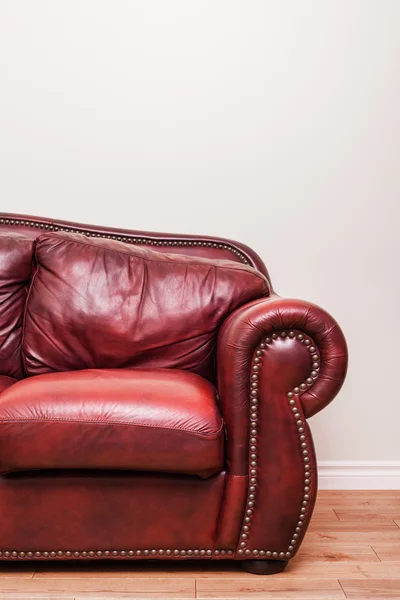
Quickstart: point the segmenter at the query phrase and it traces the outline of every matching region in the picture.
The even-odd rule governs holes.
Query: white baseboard
[[[380,462],[374,461],[322,461],[318,463],[318,469],[319,489],[359,489],[374,489],[378,490],[393,489],[400,490],[400,461],[384,461]]]

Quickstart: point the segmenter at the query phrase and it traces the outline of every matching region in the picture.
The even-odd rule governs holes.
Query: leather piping
[[[0,424],[17,423],[45,423],[49,422],[68,423],[75,423],[83,425],[98,425],[105,426],[114,425],[126,427],[146,427],[150,429],[162,429],[188,433],[195,436],[212,440],[218,438],[224,426],[224,422],[214,434],[204,434],[191,430],[182,428],[154,425],[140,424],[116,421],[95,421],[74,419],[52,418],[20,418],[14,419],[0,418]]]

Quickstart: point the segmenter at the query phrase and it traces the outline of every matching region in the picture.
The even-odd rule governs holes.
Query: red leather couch
[[[251,572],[264,573],[279,572],[298,551],[311,517],[317,491],[317,476],[314,449],[307,419],[325,407],[340,390],[347,368],[346,342],[338,325],[323,309],[304,301],[279,298],[272,289],[265,265],[254,251],[239,243],[217,238],[137,232],[96,227],[19,215],[0,214],[0,515],[0,559],[10,561],[87,559],[235,559]]]

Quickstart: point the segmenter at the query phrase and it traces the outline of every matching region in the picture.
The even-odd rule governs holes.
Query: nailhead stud
[[[150,556],[157,556],[172,555],[172,549],[153,549],[149,550],[139,550],[119,551],[115,550],[97,551],[64,551],[25,552],[19,551],[0,551],[0,558],[35,558],[60,558],[64,556],[68,558],[74,558],[99,557],[103,556],[107,557],[112,556],[116,557],[119,556],[123,557],[127,556],[131,557]],[[174,550],[173,554],[184,556],[196,556],[200,555],[209,557],[212,556],[227,555],[232,556],[233,550],[210,550]]]

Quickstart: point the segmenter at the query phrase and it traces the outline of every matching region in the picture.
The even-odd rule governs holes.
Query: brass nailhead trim
[[[147,556],[153,557],[154,556],[170,556],[174,557],[178,556],[193,557],[201,556],[205,558],[215,556],[231,556],[234,554],[233,550],[226,550],[196,549],[192,550],[166,549],[146,549],[142,550],[124,550],[120,551],[116,550],[94,551],[75,551],[71,550],[65,551],[21,551],[0,551],[0,560],[5,558],[18,559],[27,558],[31,559],[42,558],[77,558],[81,559],[99,557],[124,557],[135,558]]]
[[[198,241],[180,240],[176,241],[163,239],[155,240],[148,238],[131,237],[119,236],[111,234],[102,234],[91,231],[57,226],[50,225],[45,223],[21,220],[0,218],[0,224],[29,227],[43,229],[51,231],[62,231],[82,234],[91,237],[105,238],[124,242],[125,243],[158,246],[172,246],[187,247],[195,246],[215,248],[226,250],[234,254],[246,265],[252,265],[244,254],[229,244],[204,241]]]
[[[310,495],[311,471],[309,452],[302,414],[298,407],[299,395],[312,386],[318,375],[320,360],[312,341],[303,334],[291,330],[287,331],[275,332],[269,337],[264,338],[258,345],[254,354],[251,366],[250,389],[250,436],[249,459],[249,486],[244,519],[242,526],[239,545],[237,552],[238,556],[255,556],[264,558],[283,559],[290,559],[298,542],[299,535],[306,519]],[[279,338],[288,338],[295,339],[306,346],[312,355],[313,362],[311,376],[287,393],[288,402],[295,420],[299,439],[299,450],[304,463],[304,488],[301,507],[297,524],[290,543],[286,551],[279,552],[261,549],[249,549],[247,542],[252,523],[252,518],[256,504],[257,480],[258,397],[258,373],[260,369],[261,358],[267,345],[271,344]]]

